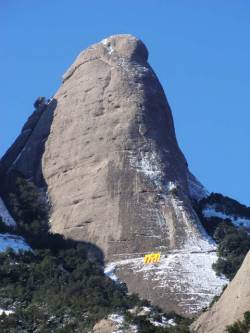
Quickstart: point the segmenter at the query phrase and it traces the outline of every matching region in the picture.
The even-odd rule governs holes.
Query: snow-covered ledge
[[[5,224],[8,226],[16,227],[16,223],[13,218],[10,214],[5,205],[1,197],[0,198],[0,216]]]

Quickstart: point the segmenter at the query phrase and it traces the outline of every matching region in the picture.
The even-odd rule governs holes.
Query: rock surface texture
[[[250,311],[250,279],[249,281],[250,273],[250,251],[246,257],[241,267],[234,278],[230,283],[220,298],[218,302],[215,303],[210,310],[202,314],[196,322],[192,326],[193,329],[192,332],[199,333],[226,333],[226,326],[231,325],[238,320],[242,320],[245,312]]]
[[[94,327],[92,333],[112,333],[118,330],[117,325],[116,327],[115,323],[110,320],[105,319],[101,319]]]
[[[124,325],[124,320],[123,316],[117,315],[110,315],[107,319],[103,319],[96,323],[91,332],[92,333],[138,333],[138,331],[137,326],[130,324]]]
[[[212,270],[211,265],[216,259],[214,243],[207,237],[191,205],[191,197],[199,197],[205,194],[202,186],[189,171],[186,160],[177,144],[171,111],[163,90],[155,74],[148,63],[148,51],[141,41],[130,35],[116,35],[108,38],[82,52],[63,77],[63,84],[54,97],[54,107],[45,109],[27,139],[21,136],[15,151],[15,145],[10,149],[8,163],[4,168],[5,173],[11,168],[18,169],[26,177],[32,177],[36,181],[44,179],[51,206],[51,230],[77,240],[92,242],[101,248],[105,255],[107,263],[113,267],[119,277],[126,282],[130,291],[138,292],[167,310],[173,310],[186,315],[192,315],[208,304],[215,294],[219,292],[225,281],[217,278]],[[162,252],[162,260],[159,265],[143,266],[143,255],[150,252]],[[34,145],[40,147],[34,154]]]

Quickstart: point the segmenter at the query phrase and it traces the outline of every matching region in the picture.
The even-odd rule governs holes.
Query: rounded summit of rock
[[[114,35],[104,39],[101,42],[106,48],[109,54],[112,54],[113,52],[117,53],[120,57],[128,58],[130,60],[143,61],[147,61],[148,57],[148,51],[145,45],[141,40],[134,36],[129,34],[121,34],[117,35]]]

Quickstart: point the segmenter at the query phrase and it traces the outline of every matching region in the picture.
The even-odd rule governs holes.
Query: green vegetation
[[[39,109],[46,107],[47,101],[46,103],[46,98],[43,96],[39,96],[35,101],[33,105],[36,110]]]
[[[247,253],[250,249],[250,237],[243,228],[236,228],[230,219],[224,219],[217,217],[205,217],[201,211],[208,205],[215,205],[219,210],[224,212],[229,215],[250,218],[250,208],[243,205],[234,200],[216,193],[212,193],[209,197],[203,199],[199,202],[194,202],[194,207],[204,227],[208,233],[218,244],[218,250],[217,250],[219,258],[213,267],[218,275],[223,274],[229,279],[233,278],[240,267]]]
[[[219,257],[217,261],[213,266],[217,274],[223,274],[230,279],[233,278],[240,267],[247,253],[250,248],[250,237],[245,231],[237,229],[226,223],[222,221],[215,230],[214,234],[214,238],[218,243],[218,253]]]
[[[45,203],[42,199],[40,194],[34,184],[22,178],[17,178],[15,184],[14,192],[9,194],[9,199],[8,203],[10,207],[10,210],[18,225],[20,232],[24,234],[28,239],[30,236],[32,241],[34,236],[36,239],[40,233],[44,234],[48,234],[48,208]]]
[[[76,249],[61,250],[55,255],[51,250],[39,250],[17,254],[10,250],[5,253],[0,253],[0,294],[1,306],[5,308],[15,308],[15,312],[11,315],[2,317],[0,321],[0,331],[11,329],[18,333],[23,330],[32,331],[32,327],[40,329],[36,332],[52,332],[60,327],[69,330],[65,332],[83,332],[98,320],[115,311],[123,311],[140,303],[136,296],[127,296],[124,286],[116,286],[113,281],[105,276],[99,264],[89,262],[86,257],[85,249],[79,244]]]
[[[250,329],[250,313],[249,311],[244,314],[244,318],[243,321],[238,321],[234,323],[234,324],[227,327],[227,332],[230,333],[249,333]]]
[[[177,325],[178,326],[174,326],[166,328],[160,327],[156,327],[149,322],[146,317],[136,317],[133,322],[133,323],[137,325],[139,333],[188,333],[190,332],[188,327],[191,323],[191,320],[182,318],[178,320],[178,318],[176,319]]]
[[[17,228],[14,232],[23,236],[32,248],[41,249],[48,249],[46,248],[57,250],[63,248],[69,248],[74,247],[75,242],[67,241],[59,234],[53,234],[49,233],[48,214],[49,208],[47,203],[41,194],[33,183],[22,178],[18,177],[16,180],[13,192],[9,194],[8,207],[17,224]]]

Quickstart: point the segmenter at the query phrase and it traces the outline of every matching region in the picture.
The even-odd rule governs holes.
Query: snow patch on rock
[[[144,152],[140,151],[136,156],[130,156],[130,160],[131,166],[137,170],[138,172],[142,173],[152,181],[158,188],[161,187],[163,176],[163,174],[158,155],[153,151],[149,152]]]
[[[216,244],[211,237],[208,236],[195,213],[188,210],[185,205],[175,194],[178,190],[178,184],[171,181],[165,184],[160,160],[158,155],[154,152],[141,152],[135,157],[130,155],[130,160],[131,166],[151,180],[162,195],[171,204],[176,215],[176,220],[181,222],[183,226],[184,239],[182,246],[174,251],[169,251],[166,249],[162,249],[162,257],[160,263],[149,265],[143,265],[143,258],[139,258],[134,255],[134,258],[126,259],[112,263],[112,267],[117,269],[117,275],[119,275],[119,267],[131,270],[135,273],[143,273],[143,279],[149,280],[153,280],[157,288],[162,288],[162,293],[166,290],[176,295],[180,295],[180,304],[183,308],[187,309],[187,313],[192,314],[199,312],[202,308],[207,307],[215,296],[220,294],[224,286],[228,281],[226,278],[217,276],[212,266],[218,259],[216,252]],[[209,194],[193,175],[189,173],[188,177],[190,196],[198,200],[205,197]]]
[[[30,246],[27,244],[23,238],[23,237],[7,233],[3,234],[0,234],[0,252],[4,252],[5,251],[9,248],[11,248],[16,252],[21,251],[19,250],[27,251],[31,250]]]
[[[115,273],[116,269],[116,264],[114,263],[110,263],[105,267],[104,272],[104,274],[114,281],[114,282],[118,283],[120,282],[118,278]]]
[[[169,181],[167,187],[167,191],[170,193],[172,193],[178,190],[178,186],[175,182]]]
[[[185,230],[184,231],[186,236],[185,241],[181,250],[181,252],[186,252],[190,253],[195,252],[207,252],[216,251],[216,244],[214,240],[208,235],[203,227],[195,217],[195,216],[188,215],[186,210],[181,200],[179,200],[172,195],[171,202],[173,207],[176,214],[178,220],[182,221],[185,226]],[[198,234],[196,228],[197,228],[199,232]]]
[[[8,316],[9,315],[15,312],[11,310],[5,310],[1,308],[0,309],[0,315],[4,314]]]
[[[153,311],[151,314],[152,309],[144,306],[142,310],[147,312],[146,316],[150,316],[147,318],[152,325],[156,327],[162,327],[164,328],[172,326],[176,326],[176,324],[173,318],[167,318],[163,313],[161,316],[159,320],[154,319],[154,315]],[[109,321],[110,320],[117,325],[117,330],[113,331],[113,333],[122,333],[124,332],[123,328],[125,323],[125,319],[124,315],[116,314],[112,314],[108,316]],[[129,332],[133,333],[137,333],[138,329],[136,325],[129,325],[129,327],[125,331],[129,330]],[[136,316],[140,316],[140,313],[136,315]]]
[[[224,287],[229,281],[223,277],[218,277],[212,268],[212,264],[217,261],[217,256],[215,252],[210,252],[190,253],[183,250],[182,252],[174,253],[174,252],[162,255],[160,263],[149,265],[143,265],[143,257],[127,259],[115,262],[113,262],[119,273],[119,268],[126,268],[126,270],[131,270],[135,273],[143,273],[143,280],[152,280],[157,284],[157,288],[162,288],[162,292],[171,292],[180,296],[180,304],[184,306],[188,309],[188,313],[194,314],[206,307],[211,303],[215,295],[219,295]],[[180,279],[183,283],[179,283]]]
[[[11,167],[14,166],[15,166],[15,165],[19,160],[21,157],[24,151],[25,152],[26,151],[26,147],[25,145],[17,156],[16,159],[12,162]]]
[[[0,217],[1,217],[3,221],[6,225],[15,227],[16,225],[16,223],[10,214],[4,203],[2,199],[0,197]]]
[[[100,42],[107,48],[109,54],[112,54],[114,51],[114,49],[111,44],[106,37],[105,39]]]
[[[211,266],[217,261],[218,257],[216,253],[216,243],[206,233],[201,226],[197,226],[201,229],[199,234],[193,227],[192,217],[188,215],[181,201],[172,196],[171,202],[177,215],[177,219],[183,221],[185,226],[185,239],[182,248],[172,251],[162,251],[161,255],[161,259],[159,263],[150,265],[144,265],[143,258],[140,254],[136,257],[125,259],[115,262],[109,263],[109,267],[112,267],[112,272],[117,272],[115,276],[118,281],[119,268],[133,271],[135,273],[143,273],[143,280],[152,280],[158,288],[162,288],[162,292],[171,293],[179,296],[181,306],[186,309],[189,314],[194,314],[208,306],[215,296],[220,294],[224,286],[229,281],[223,276],[218,277]]]
[[[161,327],[165,328],[171,326],[176,326],[176,324],[172,318],[170,319],[168,319],[164,316],[162,316],[161,321],[152,319],[152,318],[149,319],[150,323],[156,327]]]

